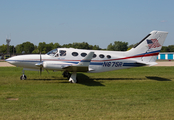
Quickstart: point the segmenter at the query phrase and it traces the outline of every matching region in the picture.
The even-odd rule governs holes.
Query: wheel
[[[76,79],[76,83],[78,83],[79,82],[77,76]]]
[[[76,76],[76,82],[74,83],[78,83],[78,78]],[[72,79],[71,81],[68,82],[73,83]]]
[[[20,78],[20,80],[26,80],[27,78],[27,76],[26,75],[22,75]]]
[[[72,83],[74,82],[70,81],[68,82]]]
[[[64,71],[62,75],[64,76],[62,77],[67,77],[69,79],[71,75],[69,72],[65,71]]]
[[[72,74],[68,73],[67,78],[70,79],[71,75]]]

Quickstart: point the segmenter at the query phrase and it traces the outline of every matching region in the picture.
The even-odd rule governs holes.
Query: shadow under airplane
[[[172,80],[165,78],[154,76],[147,76],[143,78],[91,78],[84,74],[80,73],[78,73],[78,84],[82,84],[88,86],[106,86],[104,85],[103,85],[101,81],[104,80],[147,80],[147,79],[159,81],[172,81]],[[52,78],[48,78],[48,79],[46,78],[42,79],[44,78],[32,79],[27,79],[30,80],[42,80],[46,81],[55,80],[68,80],[65,78],[63,79],[58,77],[52,76]],[[68,81],[66,82],[60,82],[63,83],[69,83]]]
[[[97,79],[95,79],[89,78],[89,77],[81,73],[78,73],[78,84],[82,84],[88,86],[106,86],[101,83],[102,82],[95,81],[93,81]],[[44,81],[59,80],[66,80],[66,82],[59,82],[62,83],[68,83],[70,82],[66,79],[68,78],[63,78],[63,79],[59,77],[52,76],[51,78],[41,78],[27,79],[28,80],[33,80],[38,81],[36,80],[42,81],[40,80]]]
[[[172,80],[165,78],[154,76],[146,76],[147,80],[148,79],[159,81],[172,81]]]

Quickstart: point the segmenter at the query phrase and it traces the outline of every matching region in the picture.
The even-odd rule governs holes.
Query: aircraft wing
[[[69,71],[70,72],[85,72],[93,70],[89,68],[90,63],[92,58],[93,58],[94,52],[90,52],[88,55],[77,64],[72,64],[68,66],[62,67],[62,69],[65,69]]]

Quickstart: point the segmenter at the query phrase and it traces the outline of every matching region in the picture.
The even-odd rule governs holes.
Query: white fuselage
[[[115,70],[128,68],[132,67],[143,66],[139,64],[134,60],[126,57],[125,52],[108,51],[94,50],[87,50],[68,48],[58,48],[56,52],[53,54],[45,54],[40,56],[40,55],[41,54],[22,55],[12,57],[6,60],[8,62],[16,66],[25,68],[23,69],[26,70],[39,70],[39,67],[35,65],[40,62],[44,63],[43,64],[43,68],[49,70],[64,71],[64,69],[61,69],[64,67],[77,64],[90,52],[94,52],[94,55],[89,65],[89,71],[86,72],[103,72]],[[41,57],[41,60],[43,61],[40,61],[40,57]]]

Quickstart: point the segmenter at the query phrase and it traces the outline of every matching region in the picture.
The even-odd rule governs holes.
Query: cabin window
[[[98,55],[94,54],[93,57],[94,58]]]
[[[77,52],[73,52],[72,55],[74,56],[78,56],[78,53]]]
[[[105,56],[102,54],[99,55],[100,58],[104,58]]]
[[[107,58],[110,59],[112,57],[109,55],[107,55]]]
[[[85,53],[81,53],[81,56],[84,57],[88,54]]]
[[[59,51],[60,55],[61,56],[66,56],[66,51],[65,50],[61,50]]]

